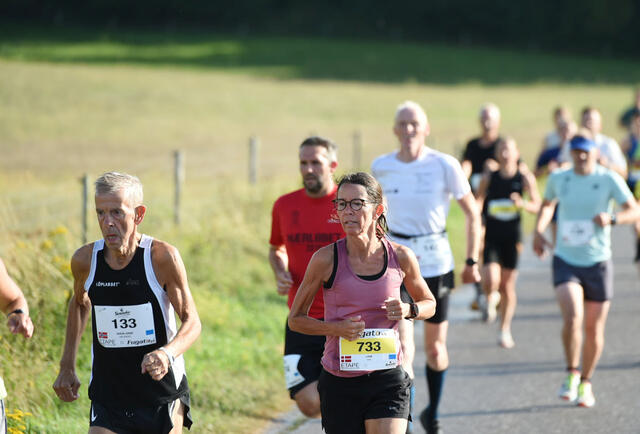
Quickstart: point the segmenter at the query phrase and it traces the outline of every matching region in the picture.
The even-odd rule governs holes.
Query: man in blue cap
[[[591,407],[596,403],[590,381],[604,345],[604,330],[613,290],[613,270],[611,258],[611,227],[617,223],[632,223],[640,218],[640,209],[622,177],[617,173],[598,164],[598,147],[586,131],[575,136],[570,142],[573,167],[556,171],[550,175],[535,227],[533,246],[535,253],[542,258],[547,247],[553,248],[553,281],[557,299],[563,318],[562,339],[567,365],[567,377],[559,392],[560,398],[571,401],[582,407]],[[558,228],[555,247],[542,235],[551,219],[556,202],[558,206]],[[623,209],[614,214],[611,199],[615,200]],[[582,370],[578,368],[582,351]]]

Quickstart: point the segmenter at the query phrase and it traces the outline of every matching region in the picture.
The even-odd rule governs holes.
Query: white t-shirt
[[[412,236],[436,234],[445,232],[451,197],[458,200],[471,191],[469,184],[461,168],[460,164],[454,157],[425,147],[419,158],[412,162],[404,163],[397,158],[398,151],[383,155],[375,159],[372,165],[372,173],[381,185],[388,204],[387,221],[391,232]],[[447,273],[454,268],[453,257],[449,249],[448,254],[443,257],[439,263],[421,267],[422,277],[432,277]],[[395,242],[411,247],[410,240],[391,236]]]
[[[545,137],[544,141],[545,147],[545,149],[550,149],[554,148],[559,147],[562,145],[562,140],[557,131],[553,130],[548,133]]]
[[[602,134],[597,134],[594,139],[594,140],[600,151],[600,154],[610,161],[613,165],[627,169],[627,164],[626,159],[622,152],[620,147],[616,140],[610,137],[606,136]]]

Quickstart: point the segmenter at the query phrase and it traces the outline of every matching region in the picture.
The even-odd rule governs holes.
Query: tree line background
[[[163,28],[171,31],[199,30],[247,35],[267,34],[283,36],[313,36],[363,38],[441,42],[468,45],[485,44],[525,49],[581,52],[602,55],[637,55],[640,38],[640,2],[633,0],[617,0],[610,2],[599,0],[522,0],[518,1],[506,0],[481,1],[473,0],[435,0],[425,1],[409,0],[399,3],[382,0],[327,0],[323,2],[299,2],[292,0],[237,0],[233,2],[186,0],[15,0],[4,0],[0,5],[0,22],[17,24],[32,23],[63,26],[74,25],[89,25],[109,28],[138,27]]]

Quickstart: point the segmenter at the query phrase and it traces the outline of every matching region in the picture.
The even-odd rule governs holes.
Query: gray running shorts
[[[580,267],[569,264],[557,256],[554,256],[552,265],[553,271],[553,281],[554,287],[567,282],[575,282],[582,286],[585,300],[601,302],[609,300],[613,297],[613,265],[611,259],[586,267]]]

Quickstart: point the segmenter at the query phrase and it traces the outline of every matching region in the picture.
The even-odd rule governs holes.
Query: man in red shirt
[[[333,176],[337,166],[337,146],[330,140],[315,136],[303,141],[299,148],[300,172],[302,176],[303,188],[282,196],[274,204],[272,214],[272,226],[270,240],[269,261],[275,275],[278,294],[288,295],[288,304],[290,308],[313,253],[320,248],[330,244],[343,237],[344,233],[335,213],[333,203],[337,189]],[[316,384],[321,371],[320,361],[323,353],[325,337],[306,335],[292,331],[286,325],[285,338],[284,363],[285,380],[291,396],[302,413],[308,417],[320,417],[320,402]],[[323,320],[324,310],[322,291],[318,291],[309,311],[309,316]]]

